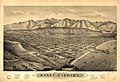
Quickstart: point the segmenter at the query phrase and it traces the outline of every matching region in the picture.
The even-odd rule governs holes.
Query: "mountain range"
[[[8,24],[4,25],[4,30],[12,30],[27,29],[33,29],[48,28],[61,28],[59,27],[66,28],[79,28],[91,30],[96,31],[102,31],[100,30],[105,31],[109,31],[116,32],[117,28],[117,23],[115,23],[111,21],[98,21],[92,22],[88,20],[80,19],[82,20],[76,20],[67,18],[63,19],[59,19],[49,18],[51,19],[37,20],[38,21],[30,20],[17,23]]]

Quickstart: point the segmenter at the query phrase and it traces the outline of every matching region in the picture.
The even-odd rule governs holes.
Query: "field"
[[[95,70],[95,71],[99,70],[108,71],[112,70],[116,70],[116,50],[111,54],[112,53],[108,54],[112,56],[107,56],[106,54],[102,52],[94,53],[93,52],[89,53],[90,57],[89,56],[83,57],[83,59],[79,61],[79,63],[72,65],[70,65],[70,62],[74,61],[74,60],[88,52],[89,52],[89,49],[83,48],[89,45],[94,45],[92,46],[96,47],[106,42],[111,40],[115,40],[116,39],[112,37],[96,36],[89,36],[94,34],[93,33],[93,32],[82,33],[76,34],[58,34],[60,33],[54,34],[50,34],[46,33],[44,34],[40,32],[40,30],[18,30],[14,30],[12,31],[5,31],[4,34],[4,41],[6,40],[19,42],[25,50],[29,51],[30,52],[36,52],[35,54],[29,55],[15,55],[15,53],[6,49],[4,43],[4,70],[6,71],[15,70],[13,71],[20,70],[18,71],[25,70],[37,70],[41,71],[56,70],[76,70],[78,71],[83,70],[87,70],[87,71],[91,70]],[[101,54],[105,56],[100,56],[93,58],[93,60],[89,59],[95,55],[101,55]],[[107,63],[113,63],[111,62],[115,63],[113,65],[106,67],[106,63],[108,65]],[[99,66],[100,62],[102,63],[105,62],[102,66]],[[98,60],[98,63],[94,63],[94,61],[97,62]],[[90,64],[86,64],[87,61]],[[115,43],[114,46],[116,47]],[[85,65],[82,64],[85,63]],[[104,48],[102,49],[105,50]],[[106,61],[103,60],[108,60]],[[103,46],[105,47],[107,46]],[[22,54],[24,54],[23,52]],[[14,60],[16,61],[13,61]],[[68,69],[65,69],[66,68]]]

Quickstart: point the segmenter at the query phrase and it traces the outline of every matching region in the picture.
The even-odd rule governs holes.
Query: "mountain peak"
[[[82,28],[92,30],[96,30],[100,29],[100,30],[104,29],[102,30],[108,29],[106,30],[111,29],[109,30],[113,29],[111,30],[115,29],[116,31],[117,25],[117,24],[111,21],[105,21],[107,22],[101,21],[91,22],[88,20],[80,19],[82,20],[76,20],[67,18],[61,19],[63,20],[52,18],[47,18],[43,20],[39,20],[35,21],[31,19],[31,20],[21,22],[17,23],[9,24],[8,25],[4,25],[5,30],[8,29],[12,30],[17,29],[15,30],[20,29],[29,29],[44,28],[59,27],[75,28]]]

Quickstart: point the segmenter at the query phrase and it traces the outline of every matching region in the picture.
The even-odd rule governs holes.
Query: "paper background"
[[[120,32],[119,32],[120,30],[119,25],[120,27],[119,21],[120,23],[120,3],[119,5],[120,1],[118,0],[0,0],[0,46],[1,44],[0,49],[0,82],[39,82],[37,81],[42,82],[49,82],[47,81],[52,82],[87,82],[85,81],[92,82],[102,82],[100,81],[109,82],[120,82],[120,66],[119,68],[120,64],[120,57],[119,52],[120,54],[120,50],[119,45],[120,47],[119,41],[120,43],[119,38]],[[3,21],[4,19],[3,6],[13,6],[11,5],[16,6],[14,5],[19,6],[17,5],[22,6],[22,5],[27,6],[37,6],[35,5],[40,6],[117,6],[117,71],[113,71],[111,72],[109,71],[105,72],[101,71],[98,72],[94,71],[96,72],[91,71],[87,72],[88,71],[81,71],[78,73],[85,73],[89,76],[86,78],[62,78],[64,79],[60,78],[37,78],[39,79],[34,78],[26,79],[22,78],[24,74],[29,74],[31,75],[35,73],[34,71],[30,72],[31,71],[21,71],[23,72],[17,71],[12,72],[3,71]],[[99,79],[101,78],[95,79],[90,79],[89,75],[90,75],[92,74],[99,77],[101,73],[102,74],[105,74],[106,78],[104,79]],[[20,74],[21,76],[21,78],[19,79],[14,79],[12,76],[14,76],[14,74]],[[11,80],[10,78],[8,81],[7,76],[7,75],[11,75]],[[54,71],[49,71],[51,72],[47,72],[47,73],[51,73]],[[59,72],[61,73],[65,72],[63,71]],[[41,73],[43,72],[38,72]],[[73,72],[68,72],[71,73]],[[54,72],[55,74],[55,71]]]

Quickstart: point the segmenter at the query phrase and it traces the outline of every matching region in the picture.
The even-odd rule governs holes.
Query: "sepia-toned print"
[[[117,8],[114,6],[4,6],[4,42],[3,65],[3,70],[6,71],[61,71],[117,71]]]

